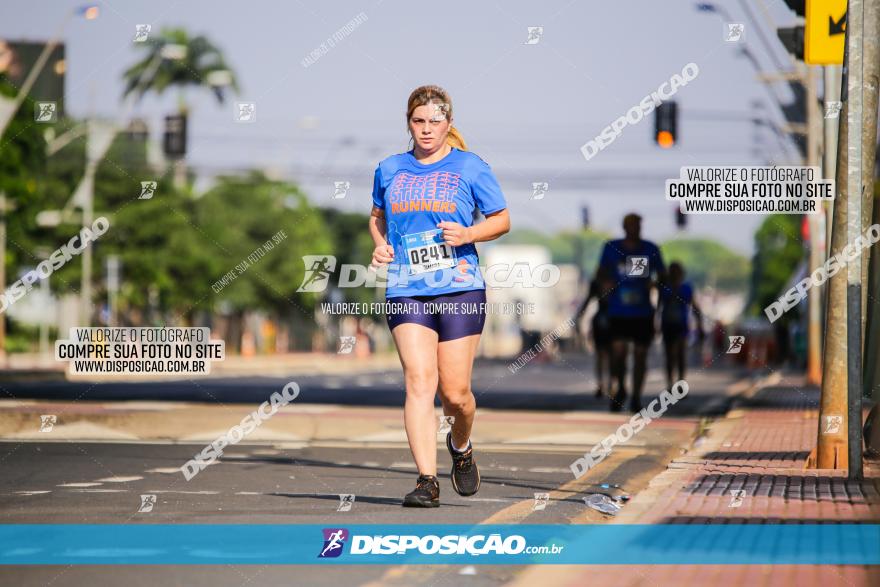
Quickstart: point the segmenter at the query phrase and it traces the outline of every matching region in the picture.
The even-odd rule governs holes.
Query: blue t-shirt
[[[661,324],[663,328],[672,329],[679,329],[686,332],[688,330],[690,309],[693,299],[693,290],[691,285],[686,282],[682,282],[677,288],[670,285],[661,285],[659,289],[660,290],[659,297],[661,308]]]
[[[600,258],[600,266],[614,283],[614,288],[610,294],[608,314],[613,317],[650,317],[654,311],[650,298],[651,278],[665,270],[659,248],[653,242],[642,240],[635,249],[625,248],[623,238],[606,242]]]
[[[373,205],[384,210],[388,242],[394,247],[394,261],[389,265],[386,298],[421,295],[434,295],[485,288],[479,268],[479,260],[474,243],[453,247],[443,243],[442,230],[436,225],[443,221],[455,222],[466,227],[472,226],[475,206],[486,216],[504,209],[507,205],[497,179],[487,163],[474,153],[453,148],[450,153],[437,162],[426,164],[418,162],[411,151],[391,156],[381,161],[375,172],[372,198]]]

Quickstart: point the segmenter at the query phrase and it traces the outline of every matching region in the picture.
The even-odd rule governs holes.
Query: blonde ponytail
[[[458,129],[451,125],[450,126],[447,138],[447,144],[460,150],[464,151],[468,150],[465,142]]]

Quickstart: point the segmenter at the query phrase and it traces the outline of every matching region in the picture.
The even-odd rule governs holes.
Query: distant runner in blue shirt
[[[452,125],[452,101],[444,89],[434,85],[418,87],[409,97],[406,114],[414,149],[382,160],[375,172],[369,229],[375,244],[372,267],[387,267],[386,316],[403,367],[406,386],[404,421],[410,448],[419,473],[415,489],[404,497],[403,506],[436,508],[439,504],[436,445],[437,423],[434,413],[434,399],[439,386],[444,415],[455,417],[445,442],[453,460],[451,479],[454,490],[461,495],[473,495],[480,488],[480,477],[470,440],[476,402],[470,386],[474,356],[485,321],[485,293],[475,242],[494,240],[510,230],[506,201],[490,166],[474,153],[469,152],[461,136]],[[487,218],[482,223],[474,224],[477,209]]]
[[[623,223],[625,238],[609,241],[605,244],[600,259],[597,277],[613,289],[609,297],[608,311],[612,341],[612,378],[616,385],[616,392],[611,399],[611,411],[620,411],[626,398],[625,373],[628,341],[634,342],[633,393],[629,408],[634,412],[641,410],[641,395],[644,383],[647,352],[654,336],[654,308],[651,302],[650,294],[657,281],[664,281],[665,269],[659,248],[652,242],[641,239],[641,216],[632,213],[625,216]]]
[[[702,314],[694,296],[693,288],[690,283],[684,281],[685,275],[684,267],[679,262],[673,262],[669,264],[668,275],[668,282],[659,286],[659,299],[661,322],[661,331],[665,349],[667,382],[670,390],[675,380],[685,379],[685,349],[689,327],[689,317],[692,309],[697,319],[697,334],[702,342],[704,336],[702,321]],[[678,378],[672,377],[677,366]]]

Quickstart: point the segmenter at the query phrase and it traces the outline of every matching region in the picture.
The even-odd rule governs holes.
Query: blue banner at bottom
[[[0,524],[0,565],[93,564],[487,564],[500,565],[565,564],[791,564],[880,565],[880,524],[857,524],[527,525],[250,525],[104,524],[98,525]]]

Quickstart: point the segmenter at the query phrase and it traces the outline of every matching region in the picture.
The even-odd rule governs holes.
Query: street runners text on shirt
[[[321,309],[325,314],[338,315],[368,315],[372,314],[403,315],[423,314],[428,315],[479,315],[483,314],[516,315],[535,314],[535,304],[521,302],[493,303],[479,302],[428,302],[424,303],[387,301],[383,303],[377,302],[370,303],[346,302],[331,303],[327,302],[321,304]]]

